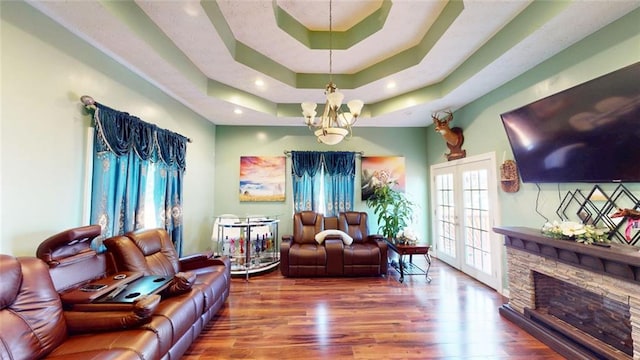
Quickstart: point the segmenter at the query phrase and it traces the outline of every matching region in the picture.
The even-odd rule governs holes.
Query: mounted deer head
[[[434,130],[442,135],[450,151],[446,156],[448,161],[449,161],[466,157],[466,151],[461,148],[463,144],[464,140],[462,129],[458,127],[450,128],[449,124],[453,119],[452,111],[446,111],[444,118],[439,118],[437,113],[433,114],[432,115],[434,126]]]

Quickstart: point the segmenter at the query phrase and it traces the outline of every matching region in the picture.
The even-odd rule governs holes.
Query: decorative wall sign
[[[240,181],[239,196],[241,202],[276,202],[285,201],[285,175],[286,177],[285,165],[286,158],[283,156],[242,156],[240,162]]]
[[[376,186],[386,183],[396,183],[393,188],[404,193],[406,184],[405,181],[405,158],[397,156],[372,156],[370,157],[362,157],[361,168],[362,168],[361,185],[362,201],[366,201],[373,193]]]

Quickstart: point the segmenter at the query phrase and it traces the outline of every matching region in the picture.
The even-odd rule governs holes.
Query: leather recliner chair
[[[382,235],[375,234],[370,236],[367,223],[368,215],[366,212],[344,212],[339,214],[338,221],[338,229],[348,234],[353,240],[352,244],[344,247],[344,275],[375,275],[386,274],[388,269],[387,246]]]
[[[283,240],[280,246],[280,265],[281,273],[285,276],[322,276],[327,275],[327,252],[324,244],[318,244],[315,239],[315,235],[324,230],[324,216],[315,212],[309,211],[305,211],[294,214],[293,220],[293,235],[283,236]]]
[[[305,211],[294,214],[293,225],[294,230],[293,235],[284,236],[281,245],[280,270],[283,275],[293,277],[318,276],[368,276],[385,275],[388,267],[387,252],[386,244],[381,235],[372,235],[368,234],[367,214],[363,212],[351,212],[341,213],[339,217],[324,217],[320,214],[309,211]],[[325,230],[339,230],[351,237],[354,241],[350,244],[345,244],[341,235],[333,234],[326,236],[322,242],[316,241],[315,235]]]

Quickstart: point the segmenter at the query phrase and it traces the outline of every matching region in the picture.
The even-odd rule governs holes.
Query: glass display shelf
[[[279,265],[280,257],[278,234],[278,228],[279,220],[277,216],[253,216],[239,217],[232,215],[216,216],[212,248],[216,255],[227,256],[231,259],[231,276],[245,276],[248,281],[250,275],[263,273],[273,270]]]

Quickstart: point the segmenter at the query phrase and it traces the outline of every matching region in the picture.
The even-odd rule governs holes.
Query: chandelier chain
[[[329,81],[332,82],[332,0],[330,0],[329,3],[329,21],[330,19],[329,28]]]
[[[325,88],[326,102],[322,113],[318,114],[316,110],[318,104],[310,102],[303,102],[301,105],[305,119],[305,124],[312,130],[317,138],[318,142],[330,145],[334,145],[344,140],[352,137],[352,127],[359,116],[363,106],[363,101],[359,100],[352,100],[347,103],[348,112],[341,111],[341,107],[344,96],[337,88],[332,79],[333,71],[333,31],[332,0],[329,1],[329,82]],[[319,115],[317,119],[315,115]]]

